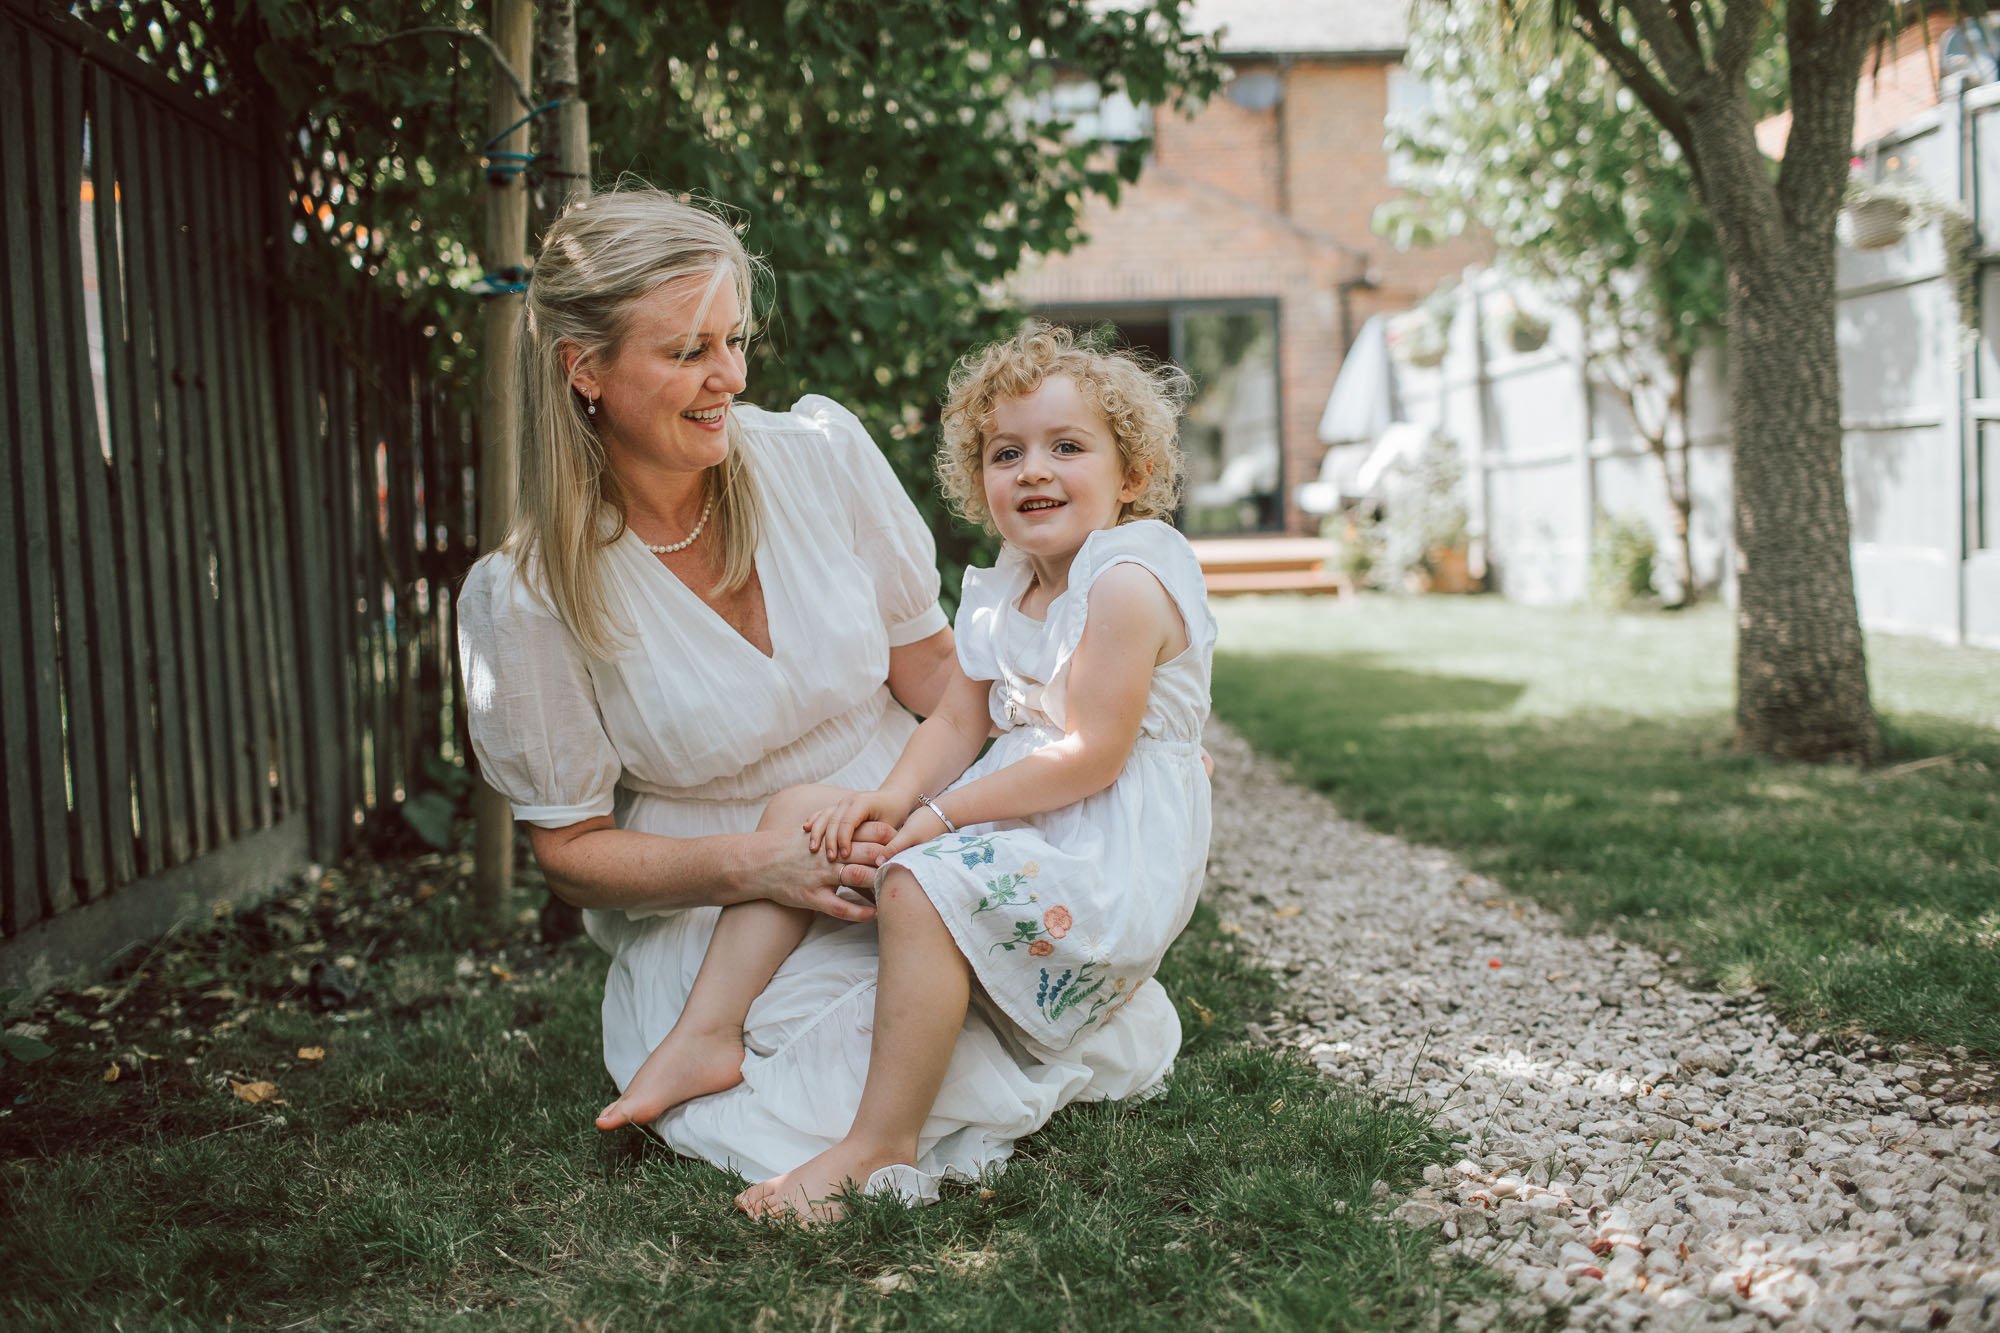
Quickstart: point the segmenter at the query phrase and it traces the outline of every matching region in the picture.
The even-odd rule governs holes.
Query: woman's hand
[[[744,835],[749,858],[737,880],[738,900],[761,898],[787,906],[803,908],[844,921],[861,922],[873,919],[874,907],[840,896],[838,889],[872,889],[882,852],[879,842],[854,840],[849,858],[833,858],[810,846],[807,838],[792,830],[773,830]],[[886,835],[887,830],[878,825],[864,831]]]
[[[882,850],[882,860],[886,860],[907,849],[935,839],[948,831],[941,818],[927,806],[919,806],[903,824]]]
[[[915,801],[895,793],[879,790],[848,793],[814,813],[805,823],[808,845],[813,850],[823,852],[828,860],[853,861],[858,831],[866,824],[885,822],[892,825],[906,816]]]

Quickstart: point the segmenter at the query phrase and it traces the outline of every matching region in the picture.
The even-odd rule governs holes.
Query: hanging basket
[[[1849,204],[1844,211],[1849,242],[1855,248],[1861,250],[1878,250],[1898,244],[1908,232],[1912,214],[1910,206],[1901,199],[1877,197],[1857,200]]]
[[[1551,325],[1542,319],[1517,313],[1509,323],[1507,332],[1509,344],[1514,352],[1526,354],[1540,350],[1547,342],[1551,333]]]

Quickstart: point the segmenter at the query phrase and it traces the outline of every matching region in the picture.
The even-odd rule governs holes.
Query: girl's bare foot
[[[600,1112],[594,1122],[601,1131],[611,1131],[628,1125],[647,1126],[674,1106],[700,1096],[722,1091],[741,1082],[744,1053],[740,1032],[685,1032],[675,1029],[652,1051],[621,1096]]]
[[[752,1187],[735,1198],[736,1207],[755,1219],[790,1217],[805,1225],[838,1220],[846,1211],[838,1196],[847,1188],[862,1189],[875,1172],[890,1165],[915,1162],[917,1145],[866,1144],[850,1136],[793,1170]]]

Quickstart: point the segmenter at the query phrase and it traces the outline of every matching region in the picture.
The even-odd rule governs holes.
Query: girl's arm
[[[854,830],[870,819],[901,826],[917,806],[919,795],[937,792],[959,777],[978,755],[990,732],[987,702],[990,682],[969,679],[954,658],[950,677],[933,712],[917,727],[890,773],[877,791],[851,793],[817,813],[807,824],[808,846],[822,848],[827,857],[845,859],[851,856]]]
[[[1070,805],[1111,785],[1123,768],[1138,737],[1155,667],[1183,649],[1188,641],[1178,610],[1156,577],[1140,565],[1122,562],[1101,574],[1091,588],[1085,631],[1070,664],[1066,697],[1067,733],[1063,739],[935,800],[946,816],[957,826],[1021,818]],[[921,806],[912,812],[884,854],[890,855],[946,832],[936,815]]]

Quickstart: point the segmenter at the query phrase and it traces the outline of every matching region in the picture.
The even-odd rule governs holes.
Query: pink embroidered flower
[[[1042,957],[1048,956],[1054,952],[1054,946],[1048,939],[1037,939],[1029,945],[1028,952],[1031,956]]]
[[[1039,873],[1039,867],[1037,862],[1031,860],[1024,865],[1021,872],[1024,877],[1031,879],[1036,877]]]
[[[1057,905],[1047,909],[1043,916],[1043,924],[1052,938],[1061,939],[1068,934],[1073,924],[1072,914],[1065,906]]]

